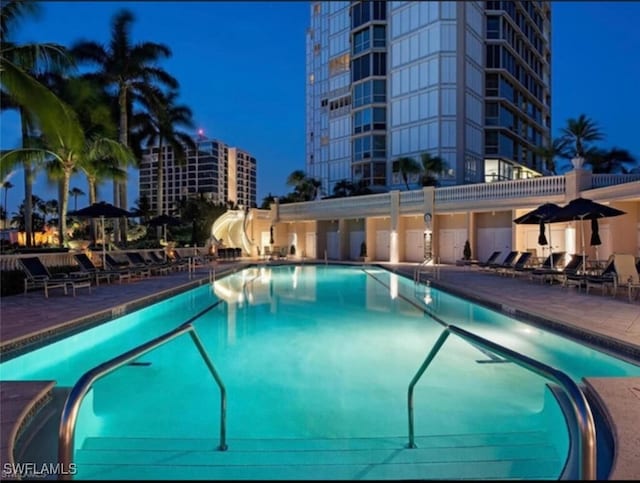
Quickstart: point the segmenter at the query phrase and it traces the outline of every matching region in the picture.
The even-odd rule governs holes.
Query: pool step
[[[223,452],[216,450],[217,442],[203,439],[112,438],[89,438],[75,456],[79,470],[78,479],[165,479],[286,480],[419,479],[557,479],[562,468],[562,462],[554,447],[549,444],[548,435],[542,432],[525,432],[508,434],[448,435],[416,438],[417,449],[406,449],[407,439],[399,437],[379,438],[312,439],[232,439],[228,441],[229,449]]]

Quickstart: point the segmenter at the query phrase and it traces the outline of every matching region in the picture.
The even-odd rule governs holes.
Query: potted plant
[[[471,260],[471,254],[472,256],[470,244],[468,240],[466,240],[463,250],[463,259],[467,261],[470,260]]]
[[[366,261],[367,259],[367,250],[366,243],[367,242],[363,241],[360,246],[360,255],[361,261]]]

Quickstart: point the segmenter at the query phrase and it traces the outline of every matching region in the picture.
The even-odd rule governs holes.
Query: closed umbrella
[[[594,201],[590,199],[580,197],[571,201],[563,207],[551,218],[550,222],[558,222],[577,221],[592,220],[592,231],[591,246],[597,246],[601,243],[598,231],[598,219],[603,218],[613,217],[626,214],[626,212]],[[581,242],[583,262],[583,267],[585,267],[586,258],[585,249],[584,224],[581,222]]]
[[[552,216],[554,216],[561,207],[552,203],[546,203],[539,206],[535,209],[513,220],[514,223],[519,224],[539,224],[540,230],[538,240],[538,244],[544,246],[549,243],[550,255],[552,251],[551,234],[551,229],[548,242],[545,233],[545,223],[548,223]]]
[[[68,213],[68,215],[83,218],[99,218],[101,222],[103,267],[106,267],[106,255],[105,232],[105,219],[108,218],[134,217],[134,214],[124,209],[115,206],[109,203],[102,201]]]
[[[539,230],[538,244],[542,246],[549,244],[545,235],[545,225],[543,220],[540,220],[539,225]]]

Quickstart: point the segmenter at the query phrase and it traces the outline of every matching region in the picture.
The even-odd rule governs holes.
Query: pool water
[[[221,299],[225,301],[196,319],[194,325],[227,388],[227,434],[233,451],[233,441],[407,439],[407,386],[443,330],[441,326],[423,311],[563,371],[579,383],[582,377],[640,376],[640,367],[429,287],[417,290],[412,281],[382,269],[307,265],[248,269],[1,364],[0,373],[2,380],[57,380],[60,386],[72,386],[86,370],[172,329]],[[555,449],[551,475],[560,475],[568,447],[567,428],[543,378],[482,351],[451,335],[414,390],[416,436],[446,435],[551,434],[545,443]],[[183,336],[141,357],[136,363],[122,368],[96,383],[83,405],[76,433],[77,450],[98,440],[212,440],[219,434],[220,393],[188,335]]]

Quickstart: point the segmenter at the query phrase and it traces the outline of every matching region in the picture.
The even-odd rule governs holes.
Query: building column
[[[349,227],[346,219],[338,219],[338,241],[339,245],[338,250],[338,255],[340,260],[348,260],[349,258],[348,254],[349,250]]]
[[[398,232],[399,226],[399,208],[400,192],[396,190],[390,191],[390,236],[389,241],[390,245],[389,256],[389,261],[392,263],[398,263],[399,259],[399,236]]]

